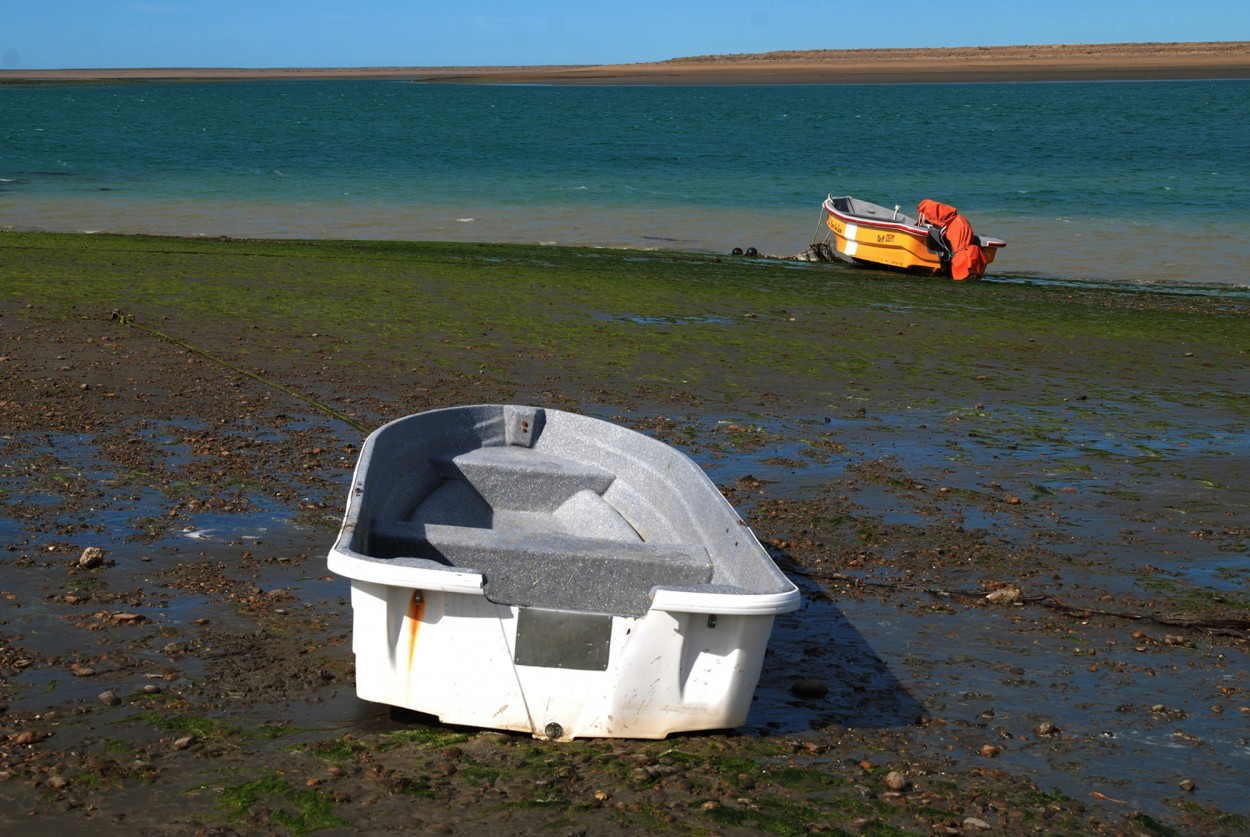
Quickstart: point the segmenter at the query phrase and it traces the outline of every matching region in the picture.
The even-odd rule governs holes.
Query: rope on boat
[[[1245,641],[1250,639],[1250,618],[1207,619],[1116,611],[1066,604],[1052,594],[1021,596],[1015,600],[1021,604],[1037,606],[1082,619],[1098,616],[1156,624],[1162,626],[1197,630],[1212,635],[1226,636]],[[878,588],[922,593],[939,598],[957,598],[985,601],[985,590],[945,590],[918,586],[900,582],[880,581],[856,577],[839,572],[824,573],[796,566],[791,562],[787,562],[786,572],[820,582],[833,581]]]
[[[309,396],[243,368],[207,351],[159,330],[136,323],[134,317],[115,308],[110,315],[110,319],[130,328],[134,328],[198,355],[234,372],[248,377],[264,385],[308,404],[320,411],[364,433],[370,432],[370,428],[356,420]]]
[[[822,205],[821,213],[818,219],[816,228],[813,234],[812,241],[814,246],[818,240],[822,243],[826,242],[831,231],[828,226],[824,223],[825,210]],[[824,237],[820,238],[822,227],[824,230]]]
[[[823,223],[824,217],[824,210],[822,207],[821,214],[818,220],[816,229],[813,234],[812,241],[808,248],[790,257],[789,260],[829,262],[834,262],[838,261],[833,249],[828,243],[828,239],[832,231]],[[823,239],[820,235],[822,226],[825,230]]]

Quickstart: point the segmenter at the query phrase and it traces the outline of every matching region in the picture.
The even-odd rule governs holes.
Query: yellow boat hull
[[[854,263],[885,267],[925,275],[937,275],[947,268],[939,253],[929,248],[929,227],[922,227],[909,218],[873,205],[857,202],[856,206],[867,207],[879,211],[883,218],[872,218],[852,215],[839,211],[836,204],[826,200],[824,207],[826,224],[833,235],[833,248],[840,257]],[[1006,243],[998,239],[983,240],[981,248],[987,265],[993,262],[997,249]]]

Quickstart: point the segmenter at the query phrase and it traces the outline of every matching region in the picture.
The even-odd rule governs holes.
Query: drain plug
[[[563,736],[564,731],[561,725],[555,722],[549,722],[544,729],[544,733],[548,739],[557,740]]]

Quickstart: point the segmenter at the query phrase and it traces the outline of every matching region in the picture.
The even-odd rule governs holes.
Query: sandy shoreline
[[[678,58],[661,62],[614,65],[467,67],[247,68],[171,68],[0,70],[0,82],[145,80],[368,79],[401,79],[469,83],[584,84],[800,84],[1178,79],[1250,78],[1250,41],[1190,43],[1096,44],[853,50],[814,50]]]

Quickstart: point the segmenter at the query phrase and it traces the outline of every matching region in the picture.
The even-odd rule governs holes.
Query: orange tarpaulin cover
[[[952,279],[964,280],[970,275],[980,275],[984,273],[986,266],[985,258],[979,246],[975,243],[972,227],[965,217],[959,214],[956,208],[930,199],[925,199],[919,203],[917,210],[922,223],[926,222],[943,228],[943,233],[952,252],[950,267]]]

